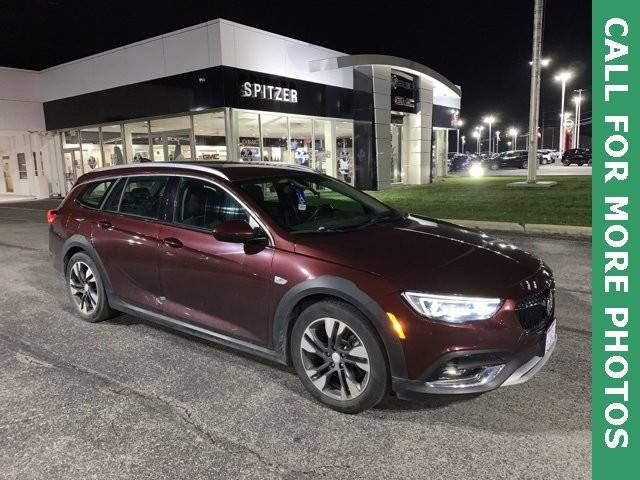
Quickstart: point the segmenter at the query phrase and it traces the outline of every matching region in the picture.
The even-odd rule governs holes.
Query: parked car
[[[406,399],[416,394],[478,393],[529,380],[549,358],[555,345],[554,277],[543,261],[513,246],[453,224],[417,215],[403,214],[336,179],[294,165],[200,162],[196,163],[151,163],[96,169],[82,176],[58,208],[48,212],[50,252],[54,267],[64,279],[73,308],[81,319],[95,323],[123,312],[294,367],[303,385],[318,401],[341,412],[354,413],[374,406],[389,392]]]
[[[573,163],[577,164],[579,166],[586,164],[591,165],[592,159],[591,149],[575,148],[577,149],[570,149],[565,151],[562,156],[562,164],[567,166]]]
[[[543,165],[548,164],[555,163],[558,158],[560,158],[559,152],[557,150],[547,149],[538,149],[539,162]]]
[[[527,150],[514,150],[502,152],[489,158],[484,161],[485,166],[490,170],[497,170],[500,168],[527,168],[528,164],[528,154]]]
[[[471,166],[472,162],[472,157],[468,155],[464,154],[459,154],[452,157],[448,163],[449,172],[457,172],[464,171],[468,170]]]

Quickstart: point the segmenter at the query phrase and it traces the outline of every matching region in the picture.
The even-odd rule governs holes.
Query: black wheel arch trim
[[[306,280],[292,287],[282,298],[277,306],[273,322],[273,343],[274,349],[289,362],[289,333],[296,319],[294,315],[296,306],[305,300],[315,296],[322,295],[338,298],[352,305],[357,309],[369,320],[382,341],[387,357],[392,377],[407,377],[407,371],[403,347],[391,330],[391,326],[383,309],[354,283],[344,278],[330,275],[326,275],[312,279]]]
[[[85,237],[79,234],[75,234],[68,238],[64,243],[62,249],[62,271],[60,272],[63,276],[66,275],[66,266],[64,260],[71,249],[78,248],[90,257],[98,269],[104,287],[107,293],[107,298],[113,295],[113,291],[112,286],[103,264],[97,252],[89,240]]]

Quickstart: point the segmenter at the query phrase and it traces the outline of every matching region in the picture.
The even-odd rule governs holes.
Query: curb
[[[592,238],[592,228],[584,226],[561,225],[539,224],[521,224],[510,222],[485,221],[453,219],[441,219],[444,221],[460,225],[467,228],[482,229],[497,231],[528,233],[551,234],[587,238]]]

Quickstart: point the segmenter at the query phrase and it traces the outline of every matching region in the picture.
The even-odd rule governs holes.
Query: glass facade
[[[259,112],[236,109],[228,109],[161,118],[138,120],[81,128],[60,132],[63,159],[65,164],[65,175],[69,186],[81,175],[95,168],[141,162],[198,161],[249,161],[254,160],[281,162],[306,166],[353,184],[353,123],[349,121],[267,112]]]
[[[216,112],[193,115],[193,128],[195,139],[195,160],[200,161],[227,161],[227,154],[224,112]]]

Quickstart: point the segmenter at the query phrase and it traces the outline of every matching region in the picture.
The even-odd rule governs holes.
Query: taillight
[[[58,214],[57,210],[48,210],[46,213],[46,219],[48,224],[52,224],[55,220]]]

